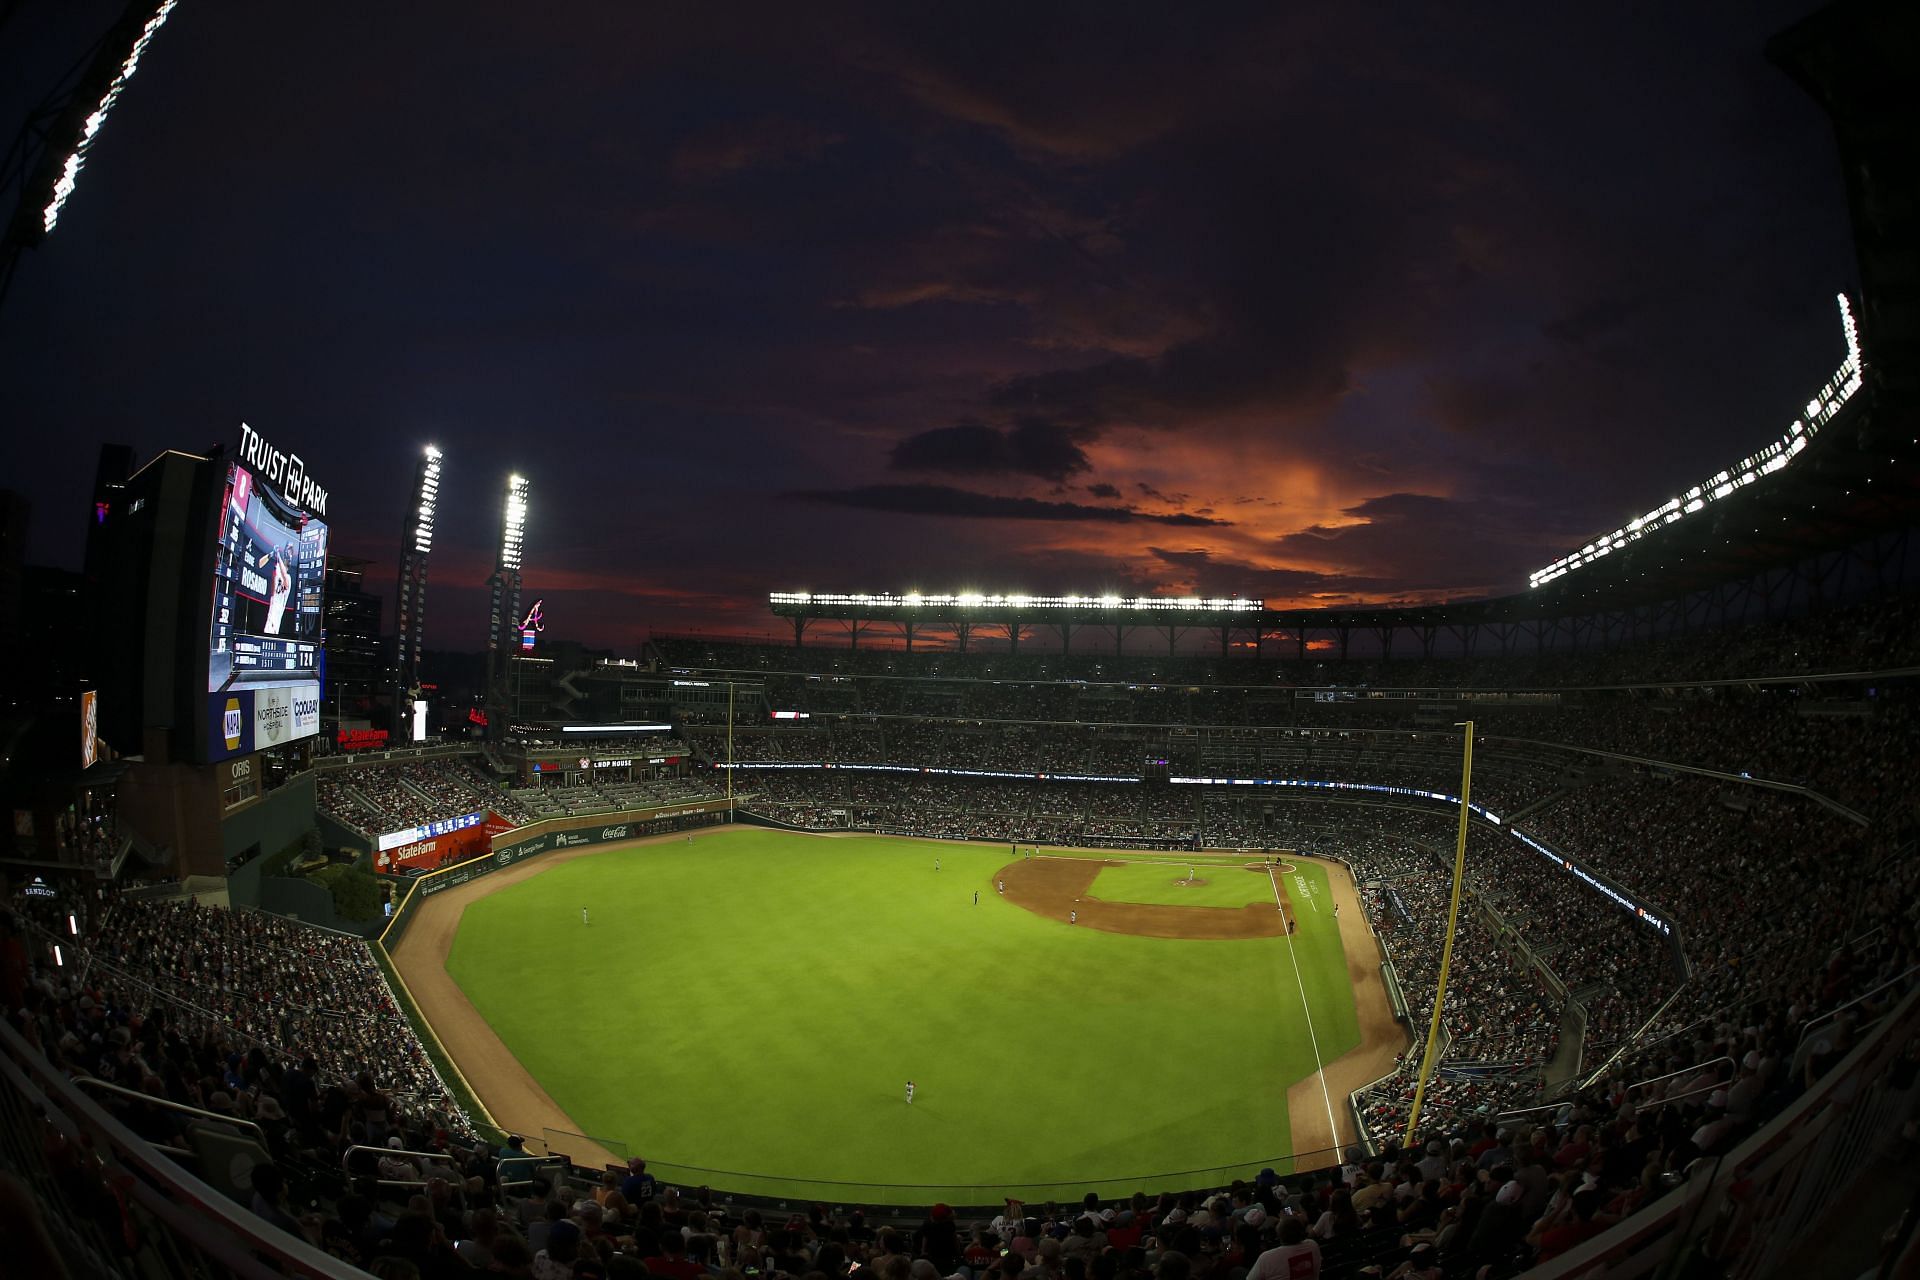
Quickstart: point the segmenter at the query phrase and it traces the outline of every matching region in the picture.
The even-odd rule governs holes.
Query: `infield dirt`
[[[1128,865],[1123,861],[1079,857],[1043,855],[1011,862],[995,873],[1009,901],[1041,916],[1065,922],[1077,912],[1077,925],[1113,933],[1172,939],[1239,939],[1273,937],[1284,935],[1290,913],[1270,902],[1256,902],[1237,908],[1108,902],[1090,895],[1090,889],[1103,867]],[[1286,893],[1276,884],[1277,894],[1284,903]],[[1248,870],[1264,875],[1263,867],[1251,866]]]
[[[609,850],[604,847],[554,852],[440,892],[413,906],[413,919],[392,953],[393,964],[434,1032],[498,1126],[537,1139],[547,1130],[580,1135],[581,1128],[524,1067],[448,974],[447,959],[467,905],[551,868]],[[1379,960],[1353,880],[1339,863],[1321,862],[1340,913],[1338,921],[1360,1024],[1361,1044],[1322,1069],[1288,1087],[1288,1107],[1297,1167],[1310,1168],[1337,1162],[1331,1150],[1355,1137],[1345,1093],[1386,1073],[1408,1041],[1405,1031],[1394,1021],[1378,969]],[[1097,858],[1044,855],[1009,863],[995,876],[1005,880],[1007,897],[1027,910],[1064,922],[1077,910],[1080,925],[1116,933],[1180,939],[1281,937],[1294,906],[1281,889],[1284,912],[1265,902],[1234,908],[1105,903],[1085,893],[1106,862]],[[556,1146],[584,1166],[620,1162],[614,1153],[589,1140],[570,1139]],[[1267,874],[1263,865],[1236,863],[1252,874]],[[680,833],[637,843],[685,840]],[[1224,875],[1228,868],[1210,859],[1208,869]],[[1330,1106],[1339,1132],[1328,1126]]]

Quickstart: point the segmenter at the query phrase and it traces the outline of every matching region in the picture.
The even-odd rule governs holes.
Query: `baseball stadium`
[[[1914,19],[1893,6],[1838,4],[1775,36],[1766,57],[1824,111],[1838,142],[1860,282],[1807,299],[1828,339],[1807,356],[1803,392],[1715,474],[1650,474],[1637,516],[1544,553],[1524,587],[1367,605],[1047,582],[1041,595],[975,582],[863,582],[838,558],[725,603],[738,631],[655,629],[614,650],[565,639],[567,573],[537,555],[538,469],[505,455],[457,469],[462,441],[408,439],[401,518],[356,507],[308,441],[242,422],[209,448],[101,448],[81,573],[24,568],[10,532],[3,599],[32,659],[13,662],[0,777],[15,819],[0,861],[0,1241],[23,1277],[514,1276],[702,1280],[1250,1280],[1906,1275],[1918,1256],[1910,1150],[1920,1115],[1920,556],[1916,175],[1892,105],[1913,97]],[[165,54],[173,1],[131,4],[33,120],[4,270],[47,237],[139,61]],[[486,614],[462,651],[428,645],[429,561],[433,594]],[[684,181],[733,181],[746,149],[679,169]],[[487,548],[448,545],[456,510],[481,510]]]

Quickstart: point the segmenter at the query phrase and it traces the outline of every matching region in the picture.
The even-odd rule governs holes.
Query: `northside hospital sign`
[[[276,486],[289,505],[317,516],[326,517],[327,491],[313,481],[300,457],[277,449],[243,421],[238,459],[268,482]]]

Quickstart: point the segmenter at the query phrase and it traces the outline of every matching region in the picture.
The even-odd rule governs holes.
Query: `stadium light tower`
[[[426,445],[417,465],[406,516],[399,566],[393,696],[393,733],[405,737],[409,705],[419,686],[419,667],[423,646],[425,598],[443,456],[432,444]]]
[[[528,481],[517,473],[508,477],[499,549],[495,568],[488,581],[491,591],[486,677],[486,694],[489,737],[497,740],[505,735],[505,681],[507,656],[518,651],[518,622],[525,526],[528,510]]]
[[[180,0],[129,0],[119,18],[96,45],[90,58],[31,110],[0,168],[0,193],[16,193],[17,201],[12,218],[0,237],[0,298],[4,296],[21,250],[37,246],[54,229],[112,109],[126,89],[151,43]],[[13,6],[0,4],[0,21]]]

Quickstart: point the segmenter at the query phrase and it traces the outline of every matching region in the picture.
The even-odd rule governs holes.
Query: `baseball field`
[[[608,1155],[640,1154],[667,1180],[809,1199],[979,1203],[1218,1182],[1330,1147],[1350,1132],[1344,1091],[1382,1073],[1405,1040],[1385,1012],[1370,941],[1344,870],[1308,859],[1027,849],[865,836],[818,836],[735,826],[530,861],[427,899],[394,957],[436,1031],[492,1114],[509,1129],[593,1135]]]

